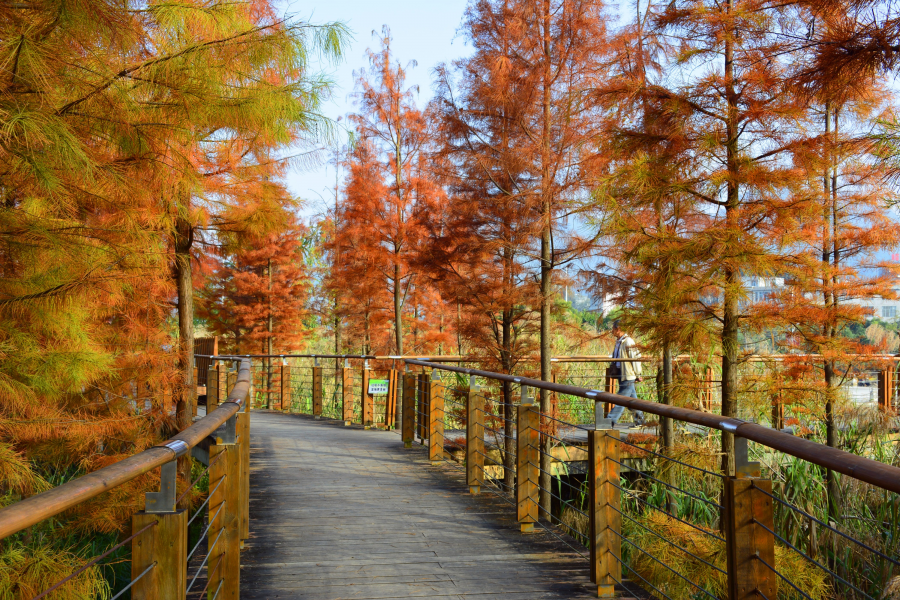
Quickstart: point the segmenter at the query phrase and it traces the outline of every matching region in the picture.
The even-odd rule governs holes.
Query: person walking
[[[642,363],[623,360],[612,363],[611,372],[612,377],[618,374],[619,385],[617,394],[637,399],[635,384],[642,381]],[[612,334],[617,338],[611,358],[633,359],[641,357],[634,340],[628,334],[621,330],[619,321],[615,320],[612,325]],[[614,426],[620,419],[624,411],[624,407],[619,405],[613,405],[608,415]],[[644,424],[644,413],[640,411],[634,411],[634,423],[639,426]]]

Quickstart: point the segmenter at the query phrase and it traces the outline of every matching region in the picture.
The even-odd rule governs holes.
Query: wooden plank
[[[484,400],[475,377],[470,375],[466,407],[467,411],[466,461],[467,484],[471,494],[479,494],[483,484],[484,474],[484,430],[483,426],[484,410]]]
[[[253,534],[241,556],[241,598],[377,599],[402,598],[533,599],[542,598],[583,600],[596,596],[596,588],[590,584],[586,562],[565,545],[539,527],[525,539],[519,533],[514,509],[492,494],[468,495],[465,471],[445,462],[429,463],[431,447],[403,450],[393,432],[329,426],[326,421],[265,412],[252,415],[253,477],[251,484],[251,519]],[[371,505],[377,510],[356,510]]]
[[[183,509],[172,513],[150,514],[140,511],[132,516],[132,535],[155,521],[156,525],[145,531],[132,541],[132,581],[140,575],[155,562],[157,564],[131,587],[131,599],[136,600],[184,600],[187,581],[187,531],[188,511]]]

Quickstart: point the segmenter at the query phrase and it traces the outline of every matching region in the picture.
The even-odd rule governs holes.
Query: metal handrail
[[[418,360],[406,359],[405,363],[514,383],[567,395],[584,397],[597,402],[607,402],[628,408],[733,434],[887,490],[900,494],[900,468],[857,455],[736,418],[719,416],[714,414],[626,397],[602,391],[521,377]]]
[[[248,398],[250,386],[250,360],[242,360],[237,381],[224,402],[219,404],[217,409],[165,442],[108,466],[97,470],[42,493],[22,500],[0,510],[0,540],[65,511],[184,455],[242,409]]]

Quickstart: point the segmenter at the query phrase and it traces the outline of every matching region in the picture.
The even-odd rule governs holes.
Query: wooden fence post
[[[621,543],[622,521],[620,512],[621,508],[621,497],[618,465],[615,461],[619,461],[619,432],[612,429],[596,429],[588,431],[589,536],[591,581],[597,585],[598,598],[615,597],[614,586],[616,581],[621,581]]]
[[[161,467],[161,492],[147,493],[146,510],[135,513],[132,517],[132,535],[155,522],[155,526],[151,527],[132,540],[132,581],[143,575],[131,588],[131,597],[135,600],[183,600],[186,596],[187,574],[187,524],[188,510],[176,510],[175,501],[177,467],[175,459]]]
[[[406,448],[411,448],[415,437],[416,407],[416,385],[417,377],[412,373],[408,371],[403,373],[402,406],[402,439]]]
[[[370,375],[370,371],[367,364],[362,368],[361,387],[361,394],[362,412],[361,419],[364,427],[371,427],[374,422],[374,397],[368,393]]]
[[[313,415],[318,418],[320,418],[323,412],[323,372],[321,366],[313,366],[312,371],[313,399]]]
[[[280,368],[279,397],[279,410],[290,412],[292,405],[292,379],[291,366],[283,364]]]
[[[484,400],[482,396],[475,376],[471,375],[469,379],[469,386],[466,406],[467,410],[467,427],[466,462],[467,482],[471,494],[479,494],[483,484],[484,472],[484,456],[483,423]]]
[[[443,385],[441,380],[439,371],[436,369],[432,369],[430,380],[429,393],[429,432],[428,436],[429,444],[429,459],[433,462],[441,461],[443,457],[444,437],[444,408]]]
[[[528,387],[521,385],[521,399],[517,414],[516,483],[517,517],[522,533],[529,533],[533,531],[534,524],[538,522],[539,514],[539,474],[540,414],[534,404],[534,399],[528,396]]]
[[[604,391],[608,393],[614,394],[617,392],[618,382],[617,380],[609,376],[605,376],[605,386]],[[605,418],[609,413],[611,409],[611,404],[607,402],[604,404],[604,408],[603,417]]]
[[[240,447],[235,442],[237,423],[236,417],[232,417],[224,426],[224,434],[221,429],[216,432],[216,444],[211,445],[209,451],[210,462],[209,479],[210,491],[214,490],[209,501],[208,559],[207,564],[210,597],[218,593],[220,598],[231,600],[239,600],[241,521],[241,464]],[[212,461],[221,454],[225,454],[218,460]]]
[[[349,426],[353,420],[352,371],[349,367],[349,361],[345,358],[344,366],[341,370],[342,374],[342,419],[344,420],[345,426]]]

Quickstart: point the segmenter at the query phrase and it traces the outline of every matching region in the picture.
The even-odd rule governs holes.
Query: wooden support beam
[[[621,536],[622,532],[621,505],[621,492],[616,486],[620,485],[618,463],[613,461],[619,461],[619,432],[612,429],[605,430],[589,430],[588,435],[589,537],[591,581],[597,585],[598,598],[611,598],[615,596],[614,586],[616,581],[621,581]]]
[[[362,423],[365,427],[371,427],[374,422],[374,397],[368,393],[369,382],[371,371],[364,367],[361,372],[361,395],[362,413],[361,417]]]
[[[466,407],[467,411],[467,427],[466,462],[467,482],[471,494],[479,494],[483,484],[484,474],[484,431],[483,427],[484,407],[484,399],[481,393],[475,376],[470,376]]]
[[[323,410],[323,371],[321,366],[313,366],[312,371],[313,415],[317,417],[321,417]]]
[[[604,391],[613,394],[617,392],[618,386],[618,380],[612,377],[606,376],[605,379],[605,386]],[[611,409],[611,404],[608,402],[604,402],[604,410],[603,417],[605,418],[609,413]]]
[[[728,600],[748,600],[762,598],[775,598],[778,590],[777,576],[766,564],[774,568],[775,564],[774,535],[769,531],[774,531],[773,502],[771,497],[772,485],[770,480],[741,477],[727,477],[724,482],[723,502],[728,574]]]
[[[283,412],[290,412],[292,405],[292,368],[288,365],[283,365],[280,367],[279,398],[279,409]]]
[[[443,457],[444,439],[444,407],[443,384],[441,380],[439,371],[436,369],[432,369],[430,380],[429,399],[429,432],[428,436],[429,444],[429,459],[433,462],[441,461]]]
[[[346,425],[351,425],[354,415],[353,406],[353,398],[352,391],[353,373],[351,369],[346,365],[340,369],[340,374],[342,385],[342,418]]]
[[[136,600],[184,600],[186,596],[187,576],[187,531],[188,511],[183,509],[170,513],[148,513],[141,511],[132,515],[132,534],[155,522],[156,524],[142,533],[132,541],[131,573],[132,581],[149,568],[151,569],[131,587],[131,599]]]
[[[516,480],[517,517],[522,533],[529,533],[533,531],[534,524],[538,522],[539,510],[540,414],[534,403],[534,398],[528,396],[528,388],[523,385],[521,392],[521,401],[518,407],[517,417]]]
[[[239,600],[240,567],[241,507],[240,491],[241,469],[240,447],[235,443],[218,443],[210,446],[209,454],[210,458],[209,484],[211,490],[215,490],[208,504],[209,518],[210,522],[207,546],[209,554],[208,565],[210,575],[208,589],[211,598],[218,590],[218,599]],[[225,456],[213,463],[213,459],[224,452]],[[221,559],[221,565],[216,566]]]
[[[406,371],[403,375],[402,404],[402,439],[406,448],[411,448],[415,437],[416,407],[416,387],[417,377],[412,373]]]

